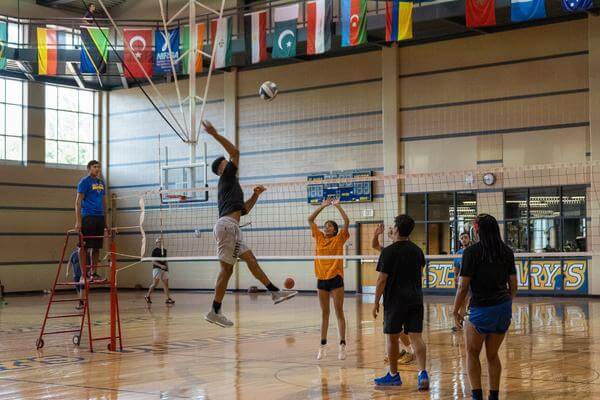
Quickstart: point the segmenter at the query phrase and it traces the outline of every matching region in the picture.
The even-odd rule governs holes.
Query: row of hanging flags
[[[177,72],[189,74],[188,56],[189,52],[189,26],[184,26],[182,36],[179,27],[167,31],[148,29],[124,29],[124,40],[131,51],[124,51],[125,77],[130,78],[143,78],[158,74]],[[333,13],[333,0],[311,0],[306,3],[306,52],[310,55],[323,54],[331,49]],[[273,8],[274,31],[271,57],[275,59],[295,57],[297,53],[297,27],[301,5],[296,4]],[[106,72],[109,47],[109,28],[81,27],[80,69],[82,73],[102,74]],[[367,0],[340,0],[341,43],[343,47],[355,46],[367,43]],[[267,10],[245,14],[244,19],[246,48],[249,62],[258,64],[268,59],[266,37],[269,24]],[[413,3],[408,1],[392,0],[386,2],[386,41],[390,42],[411,39],[413,35],[412,22]],[[58,30],[39,27],[37,31],[38,75],[57,75],[58,45]],[[224,17],[219,24],[217,20],[211,21],[211,37],[216,45],[214,68],[223,68],[232,64],[232,17]],[[465,0],[466,27],[496,26],[495,0]],[[546,17],[545,0],[511,0],[511,22],[522,22]],[[562,0],[563,11],[578,12],[593,8],[593,0]],[[6,67],[7,23],[0,21],[0,71]],[[200,23],[196,26],[198,38],[198,50],[202,50],[206,35],[205,23]],[[198,56],[195,68],[196,73],[203,72],[202,57]],[[171,60],[180,60],[172,67]]]

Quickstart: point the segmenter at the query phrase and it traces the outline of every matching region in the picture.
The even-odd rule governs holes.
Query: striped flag
[[[522,22],[535,19],[546,18],[545,0],[511,0],[511,22]]]
[[[52,76],[57,75],[57,30],[37,27],[38,69],[38,75],[47,75]]]
[[[223,68],[231,65],[232,59],[231,45],[232,31],[232,17],[222,17],[218,25],[218,20],[211,21],[211,35],[213,46],[218,46],[215,53],[214,68]]]
[[[200,23],[196,25],[197,29],[197,50],[203,50],[205,33],[205,23]],[[182,48],[181,54],[185,53],[190,47],[190,31],[189,26],[185,26],[184,28]],[[203,55],[199,52],[198,52],[195,65],[195,73],[201,73],[203,69]],[[182,74],[189,74],[189,55],[182,58]]]
[[[246,14],[245,17],[245,41],[249,62],[253,63],[259,63],[267,60],[266,36],[267,22],[267,10]]]
[[[0,70],[4,70],[6,68],[7,62],[6,58],[7,38],[7,23],[5,22],[0,22]]]
[[[395,0],[386,2],[386,40],[387,42],[404,40],[413,38],[412,13],[413,6],[412,2]]]
[[[81,29],[81,43],[82,41],[80,56],[80,69],[82,73],[90,73],[101,74],[106,72],[106,68],[108,57],[108,42],[109,28],[97,28],[82,26]]]
[[[367,39],[367,22],[366,18],[367,4],[367,0],[342,0],[341,8],[342,40],[342,47],[354,46],[366,43]]]
[[[317,0],[315,1],[309,1],[306,8],[307,28],[307,53],[311,55],[314,54],[321,54],[330,50],[331,46],[331,36],[332,38],[331,28],[333,12],[333,0]]]

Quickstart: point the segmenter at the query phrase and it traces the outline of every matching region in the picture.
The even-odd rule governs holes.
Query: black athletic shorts
[[[422,304],[418,304],[414,305],[405,305],[397,306],[394,308],[384,308],[384,334],[398,334],[403,331],[406,333],[418,333],[422,332],[423,328],[424,308]]]
[[[317,288],[321,290],[324,290],[330,292],[335,289],[339,288],[343,288],[344,284],[343,278],[339,275],[334,276],[336,277],[330,279],[324,280],[318,280],[317,283]]]
[[[84,237],[87,236],[104,236],[105,224],[105,216],[86,216],[82,218],[82,222],[81,231]],[[86,248],[99,249],[103,248],[103,237],[98,238],[84,238],[85,246]]]

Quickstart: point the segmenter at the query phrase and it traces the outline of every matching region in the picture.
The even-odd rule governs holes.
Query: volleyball
[[[284,283],[284,287],[287,289],[292,289],[294,286],[295,285],[295,281],[291,278],[288,277],[285,281]]]
[[[273,82],[269,81],[265,81],[267,82],[262,83],[259,89],[259,93],[260,97],[264,100],[269,101],[273,100],[276,96],[278,92],[278,90],[277,85]]]

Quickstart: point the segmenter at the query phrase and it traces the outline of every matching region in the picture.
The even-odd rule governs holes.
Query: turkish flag
[[[124,29],[124,73],[127,78],[146,78],[145,71],[148,77],[152,77],[152,69],[153,65],[152,54],[152,39],[153,33],[152,29]],[[136,58],[140,63],[136,62]]]
[[[466,27],[475,27],[492,26],[496,25],[495,6],[495,0],[465,0],[466,2],[465,12],[466,18]]]

